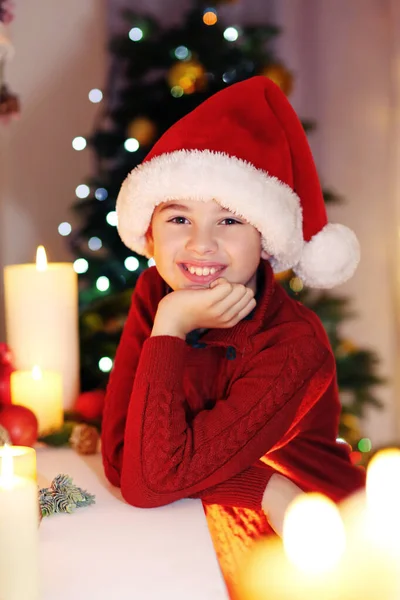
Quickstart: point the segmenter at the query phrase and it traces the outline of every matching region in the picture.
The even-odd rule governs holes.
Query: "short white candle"
[[[51,371],[42,371],[37,365],[30,371],[14,371],[11,375],[10,381],[11,397],[13,404],[24,406],[32,410],[38,419],[39,435],[43,436],[61,429],[63,422],[62,379],[60,373]]]
[[[13,470],[14,474],[20,477],[29,478],[35,481],[37,480],[37,472],[36,453],[33,448],[24,446],[9,446],[5,445],[0,447],[0,474],[2,470],[2,465],[3,455],[6,454],[6,457],[11,454],[13,461]]]
[[[0,479],[0,600],[39,600],[38,539],[38,518],[39,512],[37,487],[33,479],[18,477],[13,474],[13,461],[11,453],[7,454],[7,450],[3,457]]]
[[[40,364],[42,369],[61,372],[63,380],[63,395],[64,409],[72,408],[79,391],[79,348],[78,325],[78,281],[72,263],[47,263],[44,247],[38,247],[36,264],[8,265],[4,270],[5,309],[7,341],[13,351],[16,367],[20,370],[30,370],[34,364]]]

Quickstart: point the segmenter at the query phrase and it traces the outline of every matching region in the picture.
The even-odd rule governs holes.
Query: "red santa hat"
[[[142,163],[132,171],[122,185],[117,201],[118,231],[124,243],[136,253],[149,257],[145,235],[149,227],[154,209],[158,204],[171,200],[216,200],[221,206],[242,217],[259,230],[262,236],[262,246],[271,257],[271,262],[275,272],[291,269],[310,287],[329,288],[342,283],[352,276],[359,261],[359,245],[355,235],[348,227],[338,224],[328,224],[324,200],[312,155],[301,123],[282,91],[269,78],[257,76],[231,86],[209,98],[165,132]]]

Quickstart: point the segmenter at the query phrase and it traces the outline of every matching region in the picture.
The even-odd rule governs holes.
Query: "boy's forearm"
[[[282,475],[275,473],[269,481],[265,489],[262,500],[262,508],[267,518],[270,525],[279,536],[282,537],[283,531],[283,524],[286,511],[293,500],[304,492],[289,479]]]

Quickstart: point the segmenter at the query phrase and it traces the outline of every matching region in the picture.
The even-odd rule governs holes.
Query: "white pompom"
[[[315,288],[327,289],[343,283],[352,277],[360,260],[360,249],[358,240],[353,231],[344,225],[336,224],[328,224],[319,232],[304,246],[301,258],[298,264],[294,269],[295,273],[300,277],[305,285]]]

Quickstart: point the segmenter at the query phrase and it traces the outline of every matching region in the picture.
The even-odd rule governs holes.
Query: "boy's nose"
[[[214,253],[218,249],[218,245],[216,240],[210,233],[198,231],[199,232],[193,232],[186,245],[187,249],[193,253],[199,254]]]

